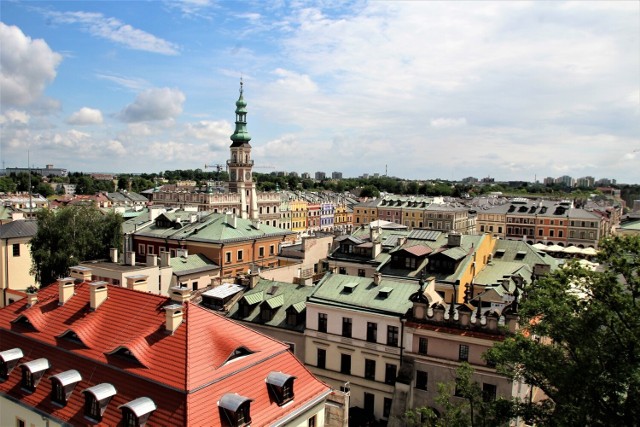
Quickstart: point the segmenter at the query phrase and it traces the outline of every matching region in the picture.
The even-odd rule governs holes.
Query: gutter
[[[320,395],[310,402],[293,411],[284,417],[269,426],[273,427],[277,427],[287,425],[288,422],[294,419],[304,412],[326,399],[326,397],[332,393],[331,388]]]

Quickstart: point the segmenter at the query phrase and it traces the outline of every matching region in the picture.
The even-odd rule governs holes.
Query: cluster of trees
[[[94,206],[71,206],[55,210],[43,209],[37,212],[37,220],[38,228],[36,234],[31,240],[32,272],[41,286],[47,286],[61,277],[66,277],[69,273],[69,268],[82,261],[96,259],[103,259],[109,257],[109,248],[122,248],[122,216],[113,212],[105,213]]]
[[[547,398],[536,402],[528,400],[483,400],[481,388],[472,379],[473,369],[464,365],[458,370],[456,385],[441,384],[436,404],[441,410],[437,417],[431,408],[420,408],[406,413],[404,424],[411,426],[489,426],[508,425],[510,420],[520,417],[529,423],[542,426],[640,426],[640,236],[630,237],[615,237],[601,242],[598,260],[604,267],[602,271],[590,271],[575,262],[531,284],[526,291],[519,308],[521,330],[492,347],[484,357],[496,364],[499,372],[514,380],[522,381],[543,391]],[[458,393],[463,399],[450,400],[453,386],[458,386]]]

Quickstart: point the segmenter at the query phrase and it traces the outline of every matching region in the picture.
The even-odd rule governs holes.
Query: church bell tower
[[[245,219],[258,219],[257,197],[256,190],[252,177],[253,160],[251,158],[251,146],[249,143],[251,139],[246,127],[247,104],[243,97],[243,83],[241,79],[240,84],[240,95],[236,102],[235,119],[235,130],[231,137],[232,143],[230,147],[230,158],[227,162],[229,174],[229,192],[240,194],[241,204],[241,217]]]

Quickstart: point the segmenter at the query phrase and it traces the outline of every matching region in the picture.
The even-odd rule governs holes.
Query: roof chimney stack
[[[118,249],[116,248],[111,248],[109,249],[110,261],[113,263],[118,263]]]
[[[160,267],[168,267],[170,264],[171,256],[170,252],[166,251],[160,253]]]
[[[101,281],[96,281],[88,284],[90,289],[90,309],[95,310],[107,299],[108,293],[107,282]]]
[[[379,272],[375,272],[373,275],[373,282],[376,286],[380,285],[381,279],[382,274]]]
[[[80,265],[70,267],[70,277],[78,280],[82,282],[90,282],[92,278],[92,271],[90,268]]]
[[[175,286],[170,288],[170,292],[171,300],[175,303],[179,304],[183,304],[191,298],[191,292],[189,288],[184,288],[179,286]]]
[[[126,278],[127,284],[127,288],[130,289],[139,291],[144,292],[148,292],[148,275],[134,275]]]
[[[157,256],[154,254],[147,254],[146,259],[146,265],[149,267],[153,267],[157,266]]]
[[[461,242],[462,236],[461,234],[457,232],[451,231],[448,236],[448,246],[451,247],[457,247],[461,246]]]
[[[183,311],[184,307],[179,304],[172,304],[164,307],[166,316],[165,325],[166,330],[173,334],[179,327],[183,320]]]
[[[62,278],[58,279],[59,293],[59,305],[64,305],[74,294],[75,287],[74,284],[74,279],[71,277]]]

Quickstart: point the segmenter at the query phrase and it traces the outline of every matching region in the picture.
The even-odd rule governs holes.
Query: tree
[[[361,192],[360,195],[362,197],[378,197],[380,194],[379,190],[374,186],[372,185],[368,185],[364,187],[363,187]]]
[[[59,278],[68,275],[69,267],[75,265],[84,260],[108,258],[110,248],[122,248],[122,216],[115,213],[104,214],[94,206],[70,206],[55,211],[44,209],[38,211],[37,216],[38,229],[31,241],[31,252],[33,261],[32,272],[36,276],[36,280],[43,286],[47,286]]]
[[[404,416],[403,425],[410,427],[489,427],[508,425],[512,412],[513,402],[502,398],[495,400],[485,397],[478,383],[473,380],[474,369],[468,363],[464,362],[456,370],[456,381],[438,384],[438,393],[434,403],[441,409],[437,412],[428,406],[407,411]]]
[[[603,271],[588,271],[576,263],[570,263],[568,268],[560,269],[530,285],[520,308],[521,325],[526,325],[519,333],[494,346],[488,353],[488,357],[497,363],[498,370],[512,378],[521,378],[525,382],[542,390],[548,398],[540,402],[523,402],[520,410],[540,425],[578,425],[582,426],[613,425],[640,426],[640,262],[640,236],[624,238],[616,237],[601,241],[598,261],[604,266]]]

